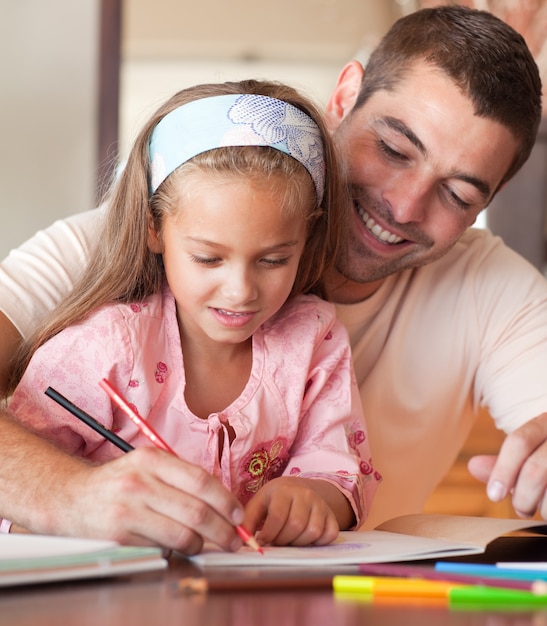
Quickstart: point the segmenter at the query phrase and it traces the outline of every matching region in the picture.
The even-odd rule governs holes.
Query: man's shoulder
[[[80,256],[86,257],[93,246],[104,222],[106,211],[106,206],[101,204],[98,208],[74,214],[56,221],[47,228],[36,233],[35,237],[30,239],[21,246],[21,248],[32,246],[38,247],[42,246],[49,249],[54,245],[66,251],[66,247],[70,245],[77,249]]]
[[[490,274],[492,272],[499,276],[500,270],[507,272],[506,279],[513,274],[517,276],[528,275],[535,278],[540,276],[538,270],[519,254],[506,245],[500,237],[493,234],[488,229],[469,228],[448,253],[430,264],[418,269],[420,273],[464,274],[469,277],[473,275],[477,276]]]
[[[474,302],[474,306],[489,308],[492,303],[504,302],[508,307],[514,299],[514,305],[547,299],[547,282],[542,274],[527,260],[505,244],[501,238],[484,229],[469,229],[446,255],[428,265],[405,272],[394,281],[393,294],[404,292],[407,300],[415,296],[423,301],[437,304],[439,300],[450,302],[456,297],[460,301]]]
[[[466,259],[470,257],[480,259],[492,254],[504,254],[510,250],[504,243],[502,239],[486,229],[474,228],[469,228],[456,243],[452,249],[439,261],[445,261],[451,264],[459,258]]]

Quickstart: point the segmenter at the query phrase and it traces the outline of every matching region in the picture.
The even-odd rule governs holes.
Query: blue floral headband
[[[283,101],[265,96],[248,94],[244,95],[224,95],[205,98],[182,105],[165,116],[157,125],[152,134],[149,147],[150,161],[150,189],[153,194],[162,182],[180,165],[199,154],[212,149],[227,146],[269,146],[284,152],[297,160],[307,169],[314,183],[319,205],[323,197],[325,178],[325,168],[321,133],[316,123],[301,110]]]

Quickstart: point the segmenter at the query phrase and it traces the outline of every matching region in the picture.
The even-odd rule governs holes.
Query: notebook
[[[517,519],[507,519],[452,515],[416,514],[398,517],[383,523],[373,530],[340,532],[337,540],[327,546],[264,546],[263,556],[250,548],[245,547],[235,553],[223,552],[211,544],[206,544],[203,552],[191,558],[198,566],[288,566],[321,567],[410,560],[435,559],[483,553],[491,541],[505,534],[525,529],[542,534],[547,534],[546,522]]]
[[[167,561],[163,558],[161,549],[152,547],[140,547],[120,546],[117,542],[110,541],[15,533],[13,534],[0,534],[0,587],[18,585],[51,582],[65,580],[116,576],[163,569],[167,567]]]

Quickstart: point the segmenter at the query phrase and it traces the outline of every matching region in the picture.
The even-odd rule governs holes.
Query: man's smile
[[[357,206],[357,211],[363,223],[367,229],[375,238],[384,243],[397,244],[405,240],[401,237],[380,226],[369,214],[365,209],[358,205]]]

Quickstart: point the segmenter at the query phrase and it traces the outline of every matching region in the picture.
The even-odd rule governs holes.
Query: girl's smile
[[[230,311],[223,309],[211,307],[211,311],[220,323],[227,327],[234,328],[241,328],[251,322],[257,312],[252,312],[246,311],[244,312]]]

